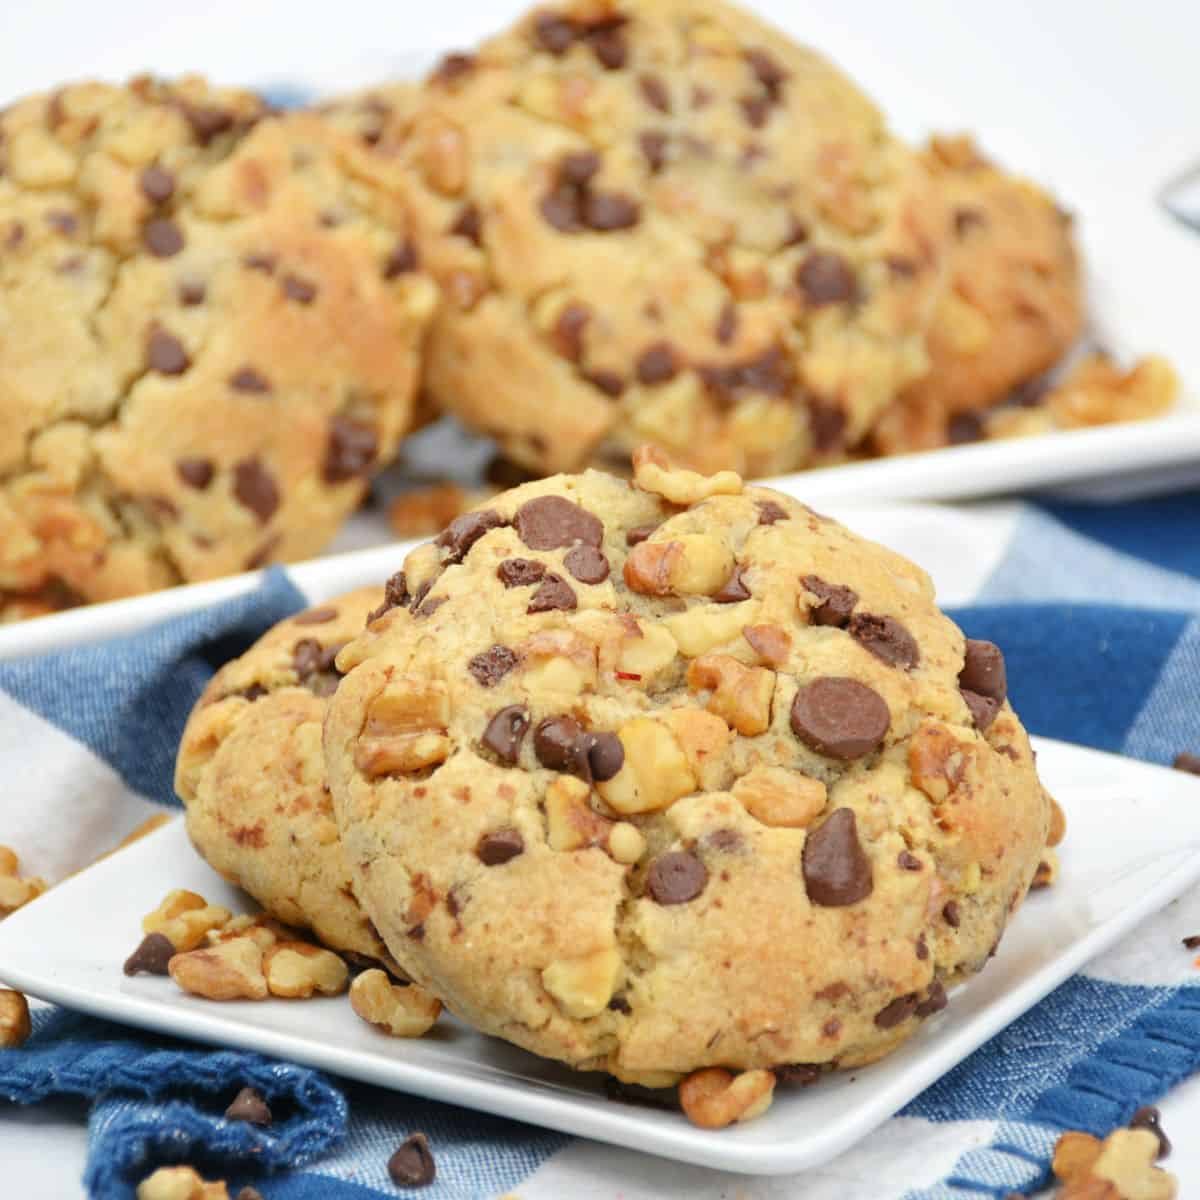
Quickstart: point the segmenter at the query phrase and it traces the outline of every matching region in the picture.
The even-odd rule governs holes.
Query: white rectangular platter
[[[1119,937],[1200,879],[1200,778],[1064,744],[1037,739],[1042,776],[1068,814],[1060,883],[1029,898],[984,974],[952,992],[949,1007],[893,1056],[867,1069],[828,1077],[815,1087],[794,1091],[782,1087],[769,1113],[751,1124],[713,1133],[692,1127],[680,1114],[609,1100],[598,1077],[578,1075],[443,1018],[436,1035],[413,1041],[390,1040],[355,1017],[346,999],[217,1003],[186,996],[163,977],[124,977],[121,964],[140,939],[140,919],[172,888],[187,887],[238,911],[254,911],[243,895],[227,885],[194,853],[179,820],[54,889],[0,925],[0,980],[25,992],[101,1017],[205,1042],[250,1049],[322,1068],[344,1076],[692,1163],[746,1173],[782,1174],[823,1163],[856,1142]]]

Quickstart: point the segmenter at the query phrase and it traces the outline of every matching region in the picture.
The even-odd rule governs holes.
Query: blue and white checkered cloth
[[[954,1200],[1032,1190],[1046,1179],[1051,1146],[1063,1127],[1105,1132],[1200,1068],[1200,982],[1184,954],[1175,973],[1148,980],[1136,964],[1145,929],[1071,980],[924,1093],[868,1140],[829,1166],[790,1180],[747,1179],[675,1164],[435,1103],[328,1078],[320,1072],[244,1053],[198,1047],[43,1008],[25,1049],[0,1052],[0,1099],[24,1106],[63,1096],[84,1098],[89,1129],[85,1186],[103,1200],[132,1197],[137,1182],[163,1163],[187,1162],[237,1188],[251,1182],[269,1200],[359,1200],[396,1194],[384,1170],[387,1157],[409,1131],[424,1130],[435,1150],[439,1172],[429,1200],[475,1200],[517,1191],[523,1200],[778,1197],[814,1200]],[[969,635],[994,640],[1006,651],[1013,703],[1033,731],[1162,763],[1200,741],[1200,493],[1116,506],[1025,505],[997,521],[947,510],[957,537],[979,521],[979,536],[1005,539],[999,559],[954,615]],[[257,592],[130,637],[0,665],[0,751],[8,777],[34,759],[54,758],[39,786],[59,802],[78,803],[78,820],[52,822],[79,853],[113,815],[174,802],[170,780],[176,743],[193,700],[212,671],[274,622],[307,602],[285,572],[273,571]],[[0,793],[0,839],[66,865],[73,851],[54,844],[45,817]],[[267,1131],[222,1119],[232,1080],[257,1086],[278,1116]],[[1200,925],[1200,894],[1153,920],[1176,937]],[[0,1147],[13,1132],[12,1112],[0,1103]],[[38,1138],[36,1121],[19,1135]]]

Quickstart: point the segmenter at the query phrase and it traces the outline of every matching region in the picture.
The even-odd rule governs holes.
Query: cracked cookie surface
[[[298,614],[274,627],[243,655],[221,667],[201,695],[183,733],[176,765],[175,788],[185,804],[187,833],[198,851],[226,880],[244,889],[273,917],[297,928],[309,929],[329,947],[393,965],[387,951],[358,904],[341,853],[321,753],[321,728],[329,697],[339,678],[332,660],[339,649],[361,631],[365,619],[383,600],[382,588],[363,588]]]
[[[1047,839],[1050,811],[1023,728],[1007,703],[1003,658],[990,643],[969,642],[937,608],[929,578],[915,566],[784,495],[744,485],[731,471],[708,478],[673,468],[651,450],[637,454],[633,484],[593,471],[526,484],[455,520],[440,538],[413,551],[388,586],[387,604],[337,659],[345,673],[326,718],[325,758],[344,850],[360,898],[402,968],[471,1024],[544,1055],[654,1086],[706,1065],[749,1068],[797,1063],[854,1066],[884,1055],[945,1004],[947,984],[982,967],[1027,890]]]
[[[539,9],[471,55],[452,55],[430,76],[417,113],[377,139],[376,153],[409,162],[420,182],[418,250],[447,298],[433,327],[426,386],[471,427],[497,437],[508,457],[538,472],[578,468],[599,453],[621,456],[648,439],[700,469],[734,468],[756,476],[839,458],[862,437],[880,410],[925,367],[922,333],[939,276],[942,215],[924,165],[889,133],[874,106],[826,60],[732,6],[688,0],[583,0]]]
[[[435,299],[431,282],[395,257],[408,222],[402,188],[387,165],[356,138],[312,113],[274,114],[251,93],[214,89],[194,78],[168,84],[140,78],[124,88],[87,82],[21,101],[0,114],[0,616],[21,616],[308,556],[320,550],[361,497],[369,469],[388,458],[411,423],[419,350]]]

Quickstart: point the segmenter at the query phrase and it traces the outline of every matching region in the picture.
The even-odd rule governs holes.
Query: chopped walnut
[[[1034,875],[1031,885],[1031,889],[1041,889],[1051,886],[1058,881],[1060,870],[1060,863],[1055,850],[1047,848],[1042,854]]]
[[[1047,794],[1049,800],[1051,815],[1050,827],[1047,839],[1047,846],[1056,847],[1063,841],[1066,831],[1066,823],[1065,814],[1055,799]]]
[[[664,723],[647,717],[636,717],[623,725],[618,732],[624,751],[624,765],[611,780],[596,783],[597,790],[610,807],[620,814],[654,811],[666,808],[695,789],[696,780],[678,740]]]
[[[185,890],[178,889],[169,893],[155,910],[142,919],[142,929],[145,934],[160,933],[166,936],[178,953],[190,951],[201,945],[210,931],[224,927],[232,915],[228,909],[211,905],[199,894]]]
[[[25,996],[16,990],[0,989],[0,1049],[9,1049],[21,1046],[31,1034],[31,1022],[28,1004]]]
[[[379,969],[370,969],[358,975],[350,985],[349,996],[351,1005],[355,1013],[364,1020],[384,1030],[392,1036],[406,1038],[421,1037],[433,1027],[441,1011],[441,1002],[422,988],[414,984],[400,986],[393,983],[385,972]]]
[[[730,548],[723,539],[704,533],[680,533],[667,540],[648,540],[632,547],[624,567],[624,578],[628,587],[639,594],[657,596],[680,595],[713,595],[727,582],[734,569],[734,559]]]
[[[277,943],[264,952],[262,963],[268,989],[273,996],[288,998],[309,998],[315,993],[332,996],[343,993],[348,985],[348,969],[342,958],[331,951],[305,942],[286,941]]]
[[[795,828],[805,828],[823,811],[827,802],[827,788],[821,781],[787,768],[760,766],[754,768],[735,782],[731,792],[755,819],[768,826]]]
[[[679,649],[671,633],[661,625],[647,622],[632,622],[632,627],[626,629],[617,654],[616,669],[619,678],[647,690],[659,682],[668,672],[677,658]]]
[[[1169,363],[1161,357],[1150,356],[1143,359],[1125,373],[1112,360],[1101,354],[1095,354],[1082,361],[1063,382],[1051,390],[1044,400],[1057,425],[1063,428],[1077,428],[1157,416],[1169,409],[1179,390],[1178,377]]]
[[[710,692],[707,709],[724,720],[739,733],[745,736],[755,736],[769,729],[771,718],[771,705],[776,678],[773,672],[763,668],[746,666],[730,655],[706,654],[694,660],[688,667],[687,682],[690,690]]]
[[[572,851],[594,845],[604,845],[613,823],[592,810],[588,803],[590,788],[581,780],[573,776],[561,774],[555,776],[547,789],[544,803],[547,821],[548,843],[551,849],[559,851]]]
[[[525,688],[531,692],[563,693],[577,695],[595,684],[597,676],[597,647],[591,640],[572,630],[552,629],[539,631],[518,646],[516,652],[521,663]]]
[[[739,610],[741,605],[720,605],[714,604],[695,607],[664,618],[663,624],[672,636],[680,653],[690,658],[695,658],[719,646],[727,646],[741,638],[745,625],[745,616]]]
[[[239,937],[218,945],[176,954],[167,965],[170,976],[181,989],[194,995],[213,1000],[264,999],[269,993],[263,970],[263,952],[251,937]]]
[[[442,681],[402,675],[392,679],[368,705],[366,722],[355,752],[355,765],[371,779],[390,774],[416,771],[445,761],[453,745],[445,733],[449,719],[448,691]]]
[[[555,960],[541,972],[543,985],[566,1015],[578,1019],[585,1019],[596,1016],[604,1010],[616,989],[622,969],[622,959],[615,948],[606,948],[575,958]]]
[[[645,853],[647,846],[646,840],[636,826],[628,822],[617,822],[609,829],[608,848],[609,853],[616,862],[628,865],[638,862]]]
[[[465,185],[467,177],[467,144],[463,132],[445,118],[429,112],[415,122],[412,133],[413,141],[424,178],[433,190],[444,196],[458,195]]]
[[[726,469],[710,476],[702,475],[694,471],[672,465],[662,449],[649,445],[643,445],[633,452],[634,484],[641,490],[661,496],[671,504],[690,506],[714,495],[736,495],[741,493],[743,484],[740,475]]]
[[[1062,1134],[1055,1148],[1052,1170],[1062,1184],[1057,1200],[1173,1200],[1178,1194],[1178,1182],[1174,1176],[1154,1165],[1160,1153],[1160,1140],[1156,1133],[1147,1128],[1114,1130],[1103,1142],[1088,1134],[1074,1131]]]
[[[36,877],[23,878],[18,874],[19,862],[16,853],[6,846],[0,846],[0,919],[4,918],[45,892],[47,887],[43,879]]]
[[[919,727],[912,737],[908,755],[908,764],[914,784],[936,804],[944,803],[963,781],[971,768],[976,751],[973,746],[958,739],[946,727],[927,722]]]
[[[187,1166],[161,1167],[137,1186],[136,1200],[229,1200],[229,1193],[224,1181],[206,1181],[192,1168]]]
[[[491,490],[477,490],[469,491],[454,483],[440,482],[408,491],[395,498],[388,507],[388,520],[392,531],[398,538],[409,539],[434,536],[447,526],[454,518],[484,502],[493,494]]]
[[[685,1114],[692,1123],[702,1128],[719,1129],[735,1122],[746,1122],[763,1114],[771,1105],[776,1079],[772,1071],[760,1069],[745,1071],[736,1076],[723,1068],[713,1067],[696,1071],[681,1082],[678,1089],[680,1104]]]

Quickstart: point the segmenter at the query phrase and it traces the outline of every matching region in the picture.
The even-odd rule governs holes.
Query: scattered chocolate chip
[[[184,247],[184,238],[177,224],[171,220],[164,217],[148,221],[143,230],[143,242],[148,251],[157,258],[171,258]]]
[[[954,928],[959,928],[961,921],[961,915],[960,908],[957,901],[951,900],[943,907],[942,914],[947,924]]]
[[[183,458],[176,461],[176,471],[181,480],[187,485],[198,490],[205,490],[211,482],[215,472],[213,464],[210,460],[202,458]]]
[[[604,782],[614,777],[621,769],[624,763],[624,749],[619,737],[612,732],[601,732],[590,735],[587,756],[592,778],[598,782]]]
[[[918,644],[906,628],[898,621],[891,617],[864,613],[856,613],[851,616],[847,629],[850,635],[867,650],[885,664],[904,670],[913,670],[920,662],[920,653]]]
[[[820,1064],[792,1063],[775,1065],[772,1069],[779,1083],[805,1087],[811,1086],[819,1081],[822,1071]]]
[[[386,280],[392,280],[402,275],[416,270],[419,264],[419,257],[415,244],[410,240],[404,240],[395,246],[384,261],[383,276]]]
[[[209,106],[197,106],[185,103],[180,106],[183,115],[191,128],[193,135],[202,145],[206,145],[219,135],[230,130],[234,123],[233,115],[226,110]]]
[[[962,445],[974,443],[983,440],[986,432],[982,418],[976,413],[970,412],[963,412],[952,415],[947,422],[947,440],[950,445]]]
[[[640,217],[640,210],[637,203],[624,194],[615,192],[590,192],[585,196],[582,208],[582,218],[585,225],[594,232],[608,232],[630,228],[636,225]]]
[[[277,256],[269,253],[250,253],[243,257],[242,264],[245,268],[267,274],[273,274],[277,263]]]
[[[585,188],[599,171],[601,166],[600,155],[591,150],[571,153],[564,156],[558,167],[559,178],[565,183],[576,188]]]
[[[295,615],[292,619],[294,624],[307,625],[324,624],[336,619],[339,614],[339,610],[331,606],[323,606],[310,609]]]
[[[882,743],[890,724],[890,712],[883,699],[869,687],[855,680],[842,677],[823,677],[799,689],[792,703],[790,719],[792,729],[799,738],[819,753],[841,760],[850,760],[871,753]]]
[[[482,737],[482,744],[494,753],[503,762],[513,766],[517,761],[521,743],[529,727],[530,721],[528,711],[521,705],[512,705],[499,710],[490,720]]]
[[[494,866],[503,865],[523,853],[525,847],[523,838],[519,831],[513,828],[506,827],[483,834],[476,847],[476,856],[486,866]]]
[[[535,550],[550,550],[580,544],[601,547],[604,529],[600,520],[579,505],[563,497],[550,495],[538,497],[522,504],[514,516],[513,524],[520,539],[528,547]]]
[[[646,891],[657,904],[666,906],[690,902],[702,893],[708,881],[708,872],[703,862],[693,854],[681,850],[664,854],[655,859],[648,869],[646,877]]]
[[[180,340],[159,326],[154,326],[150,332],[147,341],[146,361],[148,369],[167,376],[177,376],[185,372],[191,365],[191,361]]]
[[[140,188],[144,196],[151,204],[158,205],[163,204],[170,200],[175,190],[175,180],[172,174],[157,165],[152,164],[142,170],[139,180]]]
[[[565,53],[576,39],[577,31],[575,24],[568,19],[549,12],[538,13],[534,23],[534,36],[539,46],[556,57]]]
[[[703,843],[706,847],[722,853],[739,853],[745,848],[745,840],[738,831],[728,828],[721,828],[703,837]]]
[[[844,628],[848,625],[858,600],[858,594],[848,587],[828,583],[814,575],[807,575],[800,580],[805,590],[817,596],[821,602],[810,610],[810,618],[813,624],[840,628]]]
[[[514,558],[502,561],[497,568],[497,576],[506,588],[530,586],[541,581],[547,572],[544,564],[535,560]]]
[[[478,540],[491,530],[506,525],[503,519],[494,509],[464,513],[453,520],[436,540],[436,544],[447,551],[447,563],[460,563]]]
[[[326,647],[316,639],[306,638],[298,641],[293,648],[293,668],[301,681],[307,681],[314,676],[336,672],[335,661],[337,655],[346,643],[342,642]]]
[[[534,752],[539,762],[548,769],[574,775],[587,782],[591,782],[591,768],[589,754],[594,740],[573,718],[561,716],[548,718],[540,722],[534,731]]]
[[[609,1010],[619,1012],[625,1015],[629,1015],[632,1011],[631,1007],[625,997],[621,996],[614,996],[609,1001],[607,1006]]]
[[[231,375],[228,381],[231,388],[237,391],[254,394],[265,394],[271,392],[272,388],[268,379],[260,372],[252,366],[244,365]]]
[[[738,313],[736,307],[730,302],[726,302],[722,307],[714,332],[715,338],[720,344],[727,345],[734,339],[738,326]]]
[[[772,102],[768,96],[744,96],[739,99],[739,104],[746,122],[751,128],[760,129],[765,126],[769,118],[772,107]]]
[[[569,584],[561,576],[549,571],[531,596],[526,612],[530,614],[552,611],[571,611],[577,608],[577,596]]]
[[[177,293],[180,304],[185,307],[194,307],[204,302],[207,292],[206,285],[202,282],[191,280],[184,280],[179,283]]]
[[[836,451],[842,446],[847,420],[844,410],[837,406],[809,400],[809,419],[810,431],[814,447],[819,453],[828,453]]]
[[[492,687],[515,667],[519,660],[515,652],[507,646],[497,644],[471,658],[468,664],[468,669],[477,682],[483,687],[488,688]]]
[[[78,227],[78,220],[75,215],[64,210],[53,210],[45,214],[45,222],[58,232],[69,237],[76,232]]]
[[[331,419],[322,470],[322,478],[329,483],[339,483],[365,474],[374,462],[378,451],[378,437],[374,429],[339,413]]]
[[[424,1133],[415,1133],[407,1138],[388,1160],[387,1169],[391,1179],[398,1187],[411,1188],[427,1187],[436,1179],[436,1164]]]
[[[1200,935],[1190,935],[1182,939],[1183,946],[1189,950],[1200,949]]]
[[[895,999],[876,1014],[874,1018],[875,1025],[882,1029],[889,1030],[898,1026],[913,1016],[917,1008],[918,1002],[917,994],[913,993]]]
[[[838,254],[828,251],[815,250],[810,252],[797,268],[795,274],[795,281],[811,304],[819,306],[853,300],[857,293],[857,283],[853,272],[848,263]]]
[[[263,1127],[272,1125],[272,1112],[260,1093],[252,1087],[243,1087],[225,1111],[224,1115],[227,1120],[241,1121]]]
[[[745,60],[772,100],[778,100],[782,91],[782,86],[789,74],[781,67],[768,52],[759,48],[754,48],[745,52]]]
[[[756,505],[759,513],[758,524],[763,525],[772,525],[788,518],[788,514],[785,509],[774,501],[757,501]]]
[[[648,539],[654,532],[658,528],[658,524],[647,524],[633,527],[626,531],[626,544],[630,547],[640,544]]]
[[[818,828],[808,831],[802,853],[802,872],[808,897],[812,903],[826,907],[840,907],[855,904],[870,895],[873,889],[873,874],[870,860],[859,841],[855,814],[850,808],[837,808]]]
[[[1007,695],[1007,683],[1005,663],[1002,652],[994,643],[985,640],[967,639],[965,644],[964,663],[958,678],[960,687],[1002,703]]]
[[[668,88],[660,77],[656,75],[644,74],[638,78],[638,85],[642,96],[649,105],[661,113],[669,114],[671,110],[670,95]]]
[[[253,683],[246,688],[232,694],[241,696],[251,703],[262,697],[268,694],[267,689],[258,683]]]
[[[283,291],[287,298],[303,305],[310,305],[319,293],[316,285],[308,280],[293,274],[284,276],[283,285]]]
[[[584,378],[609,398],[618,398],[624,390],[624,380],[615,372],[604,369],[598,369],[583,374]]]
[[[610,565],[604,554],[594,546],[581,544],[573,547],[565,555],[564,564],[571,575],[581,583],[592,585],[602,583],[609,577]]]
[[[616,70],[622,68],[627,60],[627,49],[620,26],[624,21],[624,17],[606,22],[587,31],[584,38],[599,62],[606,70]]]
[[[14,250],[20,246],[25,237],[25,227],[23,223],[19,222],[13,222],[9,228],[8,232],[4,240],[4,244],[7,249]]]
[[[1145,1106],[1136,1110],[1129,1123],[1129,1129],[1145,1129],[1155,1134],[1159,1142],[1158,1159],[1166,1158],[1171,1153],[1172,1145],[1161,1127],[1161,1114],[1159,1108],[1152,1106]]]
[[[426,617],[430,616],[446,603],[447,597],[430,597],[429,599],[421,600],[431,587],[431,583],[425,585],[414,604],[413,611],[416,617]]]
[[[915,947],[915,954],[917,959],[923,961],[927,960],[929,956],[929,951],[926,939],[923,932],[917,940]]]
[[[239,461],[234,468],[234,494],[240,503],[255,514],[260,524],[268,522],[278,508],[280,499],[278,488],[272,475],[257,456]]]
[[[368,614],[366,621],[367,626],[394,608],[399,607],[407,607],[411,599],[407,586],[405,572],[401,570],[392,575],[385,584],[384,599],[380,606]]]
[[[885,257],[886,266],[893,277],[900,279],[912,279],[919,273],[919,265],[915,260],[902,256],[894,255]]]
[[[1188,752],[1181,752],[1175,756],[1172,764],[1174,769],[1196,775],[1200,775],[1200,755]]]
[[[923,867],[920,859],[907,850],[902,850],[899,854],[897,859],[898,865],[902,870],[911,871],[921,871]]]
[[[481,215],[477,206],[472,202],[463,207],[447,231],[452,235],[462,237],[477,246],[481,245],[481,234],[482,226]]]
[[[164,934],[156,932],[147,935],[124,963],[123,972],[127,977],[142,973],[164,976],[168,974],[168,962],[176,953],[175,947]]]
[[[953,217],[954,230],[957,237],[962,238],[974,228],[985,227],[988,223],[987,215],[983,211],[971,208],[959,207],[954,210]]]
[[[475,56],[466,53],[456,52],[445,55],[429,77],[429,82],[440,85],[448,85],[470,74],[475,68]]]
[[[727,403],[744,391],[784,397],[790,393],[794,380],[794,369],[787,355],[778,345],[774,345],[753,357],[739,362],[717,366],[698,366],[697,371],[708,393],[719,401]]]
[[[724,604],[740,602],[751,598],[751,593],[743,578],[743,565],[737,564],[729,578],[712,597],[713,602]]]
[[[668,136],[660,131],[647,130],[638,135],[638,145],[652,174],[659,172],[665,164],[667,158]]]
[[[968,689],[960,689],[960,693],[970,713],[974,725],[981,733],[986,731],[993,722],[1000,709],[1001,702],[989,697],[983,696]]]
[[[920,1019],[925,1019],[945,1009],[949,1003],[944,985],[941,980],[934,980],[925,999],[921,1000],[915,1010],[915,1015]]]
[[[640,383],[651,386],[667,382],[675,377],[679,368],[673,348],[667,342],[659,342],[646,349],[638,358],[635,367],[636,376]]]
[[[572,362],[579,362],[583,354],[583,331],[590,317],[590,311],[586,306],[576,303],[567,303],[560,312],[553,328],[552,338],[555,348],[560,355]]]

